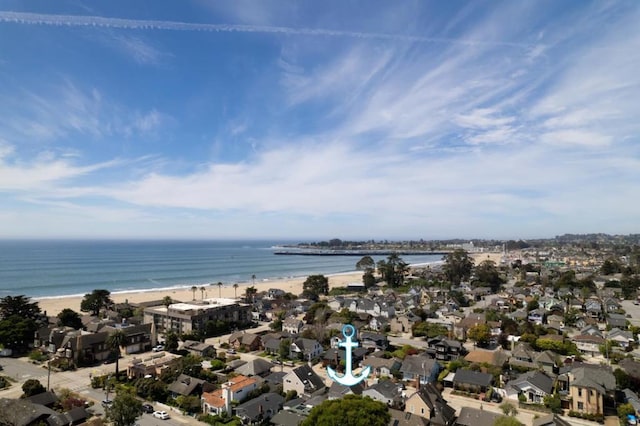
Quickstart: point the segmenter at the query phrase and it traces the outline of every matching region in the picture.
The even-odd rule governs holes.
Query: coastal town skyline
[[[0,238],[266,239],[315,240],[323,238],[363,239],[546,238],[566,233],[636,233],[640,204],[634,201],[640,180],[640,80],[640,5],[631,1],[597,2],[411,2],[289,3],[272,1],[162,2],[35,2],[0,1]]]

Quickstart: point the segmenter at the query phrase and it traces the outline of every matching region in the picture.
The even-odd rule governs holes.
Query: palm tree
[[[248,287],[245,291],[245,298],[247,303],[252,303],[254,299],[255,294],[257,293],[257,289],[255,287],[251,286],[252,287]]]
[[[219,289],[219,298],[221,298],[221,289],[223,285],[223,283],[219,281],[218,283],[217,281],[217,285]]]
[[[206,287],[202,286],[199,288],[201,292],[201,300],[205,299],[204,298],[205,288]]]
[[[167,312],[166,318],[166,322],[164,327],[165,333],[166,334],[167,327],[169,323],[169,307],[173,302],[172,298],[169,296],[165,296],[162,300],[162,306],[163,304],[166,308]]]
[[[193,294],[193,299],[191,300],[195,301],[195,294],[197,290],[197,287],[196,286],[193,286],[192,285],[191,290]]]
[[[237,290],[239,286],[238,282],[233,284],[234,291],[234,295],[237,300]]]
[[[121,348],[126,342],[126,334],[121,330],[116,330],[115,332],[108,336],[106,343],[108,348],[115,353],[116,357],[115,366],[115,374],[117,379],[119,372],[119,364],[120,352]]]
[[[256,285],[255,284],[256,275],[254,274],[253,273],[251,277],[252,281],[252,285]]]

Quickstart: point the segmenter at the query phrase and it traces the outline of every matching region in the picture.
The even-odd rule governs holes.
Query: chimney
[[[222,385],[222,390],[223,398],[225,402],[225,410],[230,416],[231,412],[231,390],[230,388],[231,382],[227,382]]]

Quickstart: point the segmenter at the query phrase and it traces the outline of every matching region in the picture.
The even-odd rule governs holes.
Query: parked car
[[[110,408],[113,404],[113,401],[109,399],[106,399],[101,402],[101,405],[106,408]]]
[[[143,403],[141,408],[143,413],[152,413],[156,410],[154,408],[151,404],[145,403]]]
[[[166,411],[157,411],[153,412],[153,417],[158,418],[164,420],[169,419],[170,417]]]
[[[165,349],[164,345],[158,345],[153,348],[154,353],[155,352],[157,352],[164,351]]]

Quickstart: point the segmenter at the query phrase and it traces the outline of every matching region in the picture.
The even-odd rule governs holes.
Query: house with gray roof
[[[486,392],[493,382],[493,376],[489,374],[470,370],[458,369],[455,373],[453,380],[453,384],[454,388],[468,391],[476,393]]]
[[[321,377],[317,375],[309,365],[305,364],[296,368],[284,376],[283,381],[283,390],[285,393],[291,390],[295,390],[299,396],[304,395],[310,397],[323,393],[326,387],[324,382]]]
[[[245,364],[235,369],[235,372],[242,375],[250,377],[251,376],[266,376],[270,374],[274,364],[262,358],[256,358],[249,361]]]
[[[297,339],[291,343],[289,353],[289,358],[294,359],[302,359],[306,361],[319,357],[323,352],[323,347],[318,341],[314,339],[301,338]]]
[[[255,424],[269,420],[282,409],[284,402],[284,397],[276,393],[269,392],[241,404],[236,407],[235,414],[237,416],[242,420],[243,424]]]
[[[304,322],[296,317],[289,317],[284,320],[282,326],[282,331],[292,334],[299,334],[304,326]]]
[[[329,400],[338,399],[342,398],[347,395],[362,395],[363,391],[365,388],[365,384],[362,382],[352,386],[345,386],[336,382],[335,383],[333,380],[328,392],[327,397]]]
[[[435,360],[424,354],[419,355],[409,355],[404,359],[400,368],[400,372],[402,373],[402,381],[416,381],[422,384],[435,382],[441,369],[441,365]]]
[[[429,383],[420,387],[415,393],[408,397],[406,401],[405,412],[422,416],[430,421],[430,425],[439,426],[448,426],[453,424],[455,417],[455,409],[448,404],[441,394],[433,384]]]
[[[89,415],[89,414],[84,407],[75,407],[70,410],[66,412],[50,416],[47,420],[47,424],[50,426],[70,426],[77,425],[85,423]]]
[[[185,374],[180,374],[176,380],[168,386],[168,390],[172,398],[176,398],[179,396],[200,395],[202,392],[202,387],[206,380],[199,379],[189,376]]]
[[[201,342],[192,340],[186,340],[182,345],[182,349],[187,350],[190,354],[200,356],[204,358],[213,358],[216,356],[216,352],[215,347],[211,344]]]
[[[384,403],[390,407],[400,408],[404,405],[403,390],[403,386],[390,380],[382,380],[377,383],[370,386],[363,390],[362,395]]]
[[[509,382],[506,387],[507,398],[518,400],[520,395],[524,395],[526,403],[542,404],[545,397],[551,394],[553,390],[553,379],[542,372],[538,371],[532,371],[521,374],[518,378]]]
[[[495,422],[501,415],[497,413],[480,409],[464,406],[461,410],[454,424],[456,426],[493,426]]]
[[[612,399],[616,388],[616,380],[612,372],[610,367],[606,366],[577,363],[572,366],[563,368],[558,378],[558,385],[561,395],[565,396],[570,403],[571,410],[586,414],[594,414],[598,415],[603,413],[605,400]]]
[[[402,365],[402,361],[397,358],[385,358],[374,356],[369,356],[359,364],[363,367],[369,366],[372,372],[374,377],[379,377],[383,376],[390,377],[392,376],[394,371],[399,371]]]
[[[532,422],[532,426],[573,426],[569,422],[563,419],[556,414],[549,414],[538,418],[534,418]]]
[[[305,415],[287,410],[280,410],[276,415],[271,418],[271,423],[276,426],[298,426],[305,420],[307,416]]]
[[[622,330],[628,329],[627,328],[627,320],[625,316],[621,314],[611,313],[610,312],[607,316],[606,321],[607,325],[611,328],[618,328]]]
[[[21,426],[27,426],[35,424],[39,422],[45,422],[49,417],[58,413],[51,409],[40,404],[36,404],[24,399],[16,399],[0,398],[0,424],[4,425]]]

